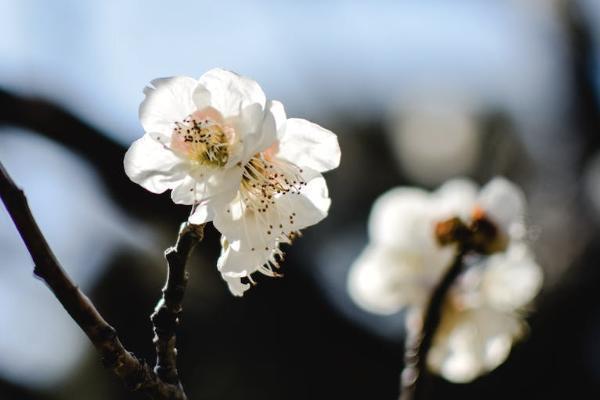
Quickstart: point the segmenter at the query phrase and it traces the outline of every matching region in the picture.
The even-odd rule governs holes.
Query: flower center
[[[266,213],[271,207],[276,205],[276,198],[290,194],[300,194],[302,187],[307,185],[301,175],[303,170],[287,162],[275,160],[269,160],[260,154],[256,154],[244,167],[240,192],[246,209],[262,213]],[[293,220],[293,215],[290,215],[290,219]]]
[[[229,146],[235,133],[232,128],[222,123],[220,115],[216,110],[204,110],[193,113],[181,122],[176,122],[171,141],[171,147],[175,150],[183,154],[191,160],[203,165],[213,167],[224,167],[229,159]]]

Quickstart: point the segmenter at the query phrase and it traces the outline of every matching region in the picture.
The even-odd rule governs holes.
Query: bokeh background
[[[374,198],[397,184],[433,188],[450,177],[468,176],[482,183],[501,173],[523,186],[530,201],[531,238],[546,275],[544,289],[537,302],[528,339],[516,347],[504,366],[468,385],[455,385],[438,378],[432,391],[436,398],[487,399],[599,398],[600,385],[600,3],[596,0],[414,0],[369,2],[347,1],[150,1],[0,0],[0,159],[28,195],[33,212],[62,263],[120,333],[123,342],[138,355],[153,360],[149,318],[165,277],[162,250],[170,245],[189,210],[171,203],[168,196],[152,196],[126,178],[121,161],[127,146],[143,133],[136,114],[145,84],[157,77],[176,75],[198,76],[212,67],[224,67],[257,79],[269,97],[283,101],[290,116],[308,118],[338,133],[343,154],[341,168],[328,174],[333,204],[328,220],[305,231],[305,236],[289,249],[283,279],[263,279],[242,299],[232,298],[214,267],[219,251],[218,236],[211,227],[189,266],[191,276],[179,340],[181,377],[191,399],[394,399],[398,395],[403,346],[402,314],[386,318],[369,315],[352,304],[345,290],[348,267],[366,244],[366,220]],[[0,210],[0,400],[136,399],[103,367],[88,342],[43,284],[33,278],[31,261],[6,212]]]

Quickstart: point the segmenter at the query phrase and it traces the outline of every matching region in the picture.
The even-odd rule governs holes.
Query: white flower
[[[252,282],[251,274],[257,271],[269,276],[278,276],[276,270],[283,255],[279,247],[280,243],[289,243],[304,228],[317,223],[326,216],[330,205],[327,186],[321,173],[337,167],[340,160],[340,151],[336,136],[331,132],[305,120],[297,119],[287,119],[281,103],[273,102],[270,109],[278,139],[267,149],[254,155],[244,167],[241,184],[236,196],[223,207],[216,211],[213,223],[223,236],[223,247],[218,267],[233,294],[240,296],[249,288],[249,283],[241,281],[243,277]]]
[[[477,195],[477,188],[472,182],[464,180],[454,180],[446,183],[435,192],[431,193],[419,189],[402,187],[390,190],[379,198],[373,206],[369,220],[369,231],[370,243],[353,265],[349,275],[348,285],[349,293],[356,303],[369,311],[381,314],[393,314],[408,306],[423,307],[430,293],[452,261],[455,251],[452,247],[442,247],[437,243],[434,233],[436,223],[455,216],[467,218],[473,209]]]
[[[518,242],[511,245],[506,252],[494,254],[469,269],[451,292],[445,306],[441,322],[428,355],[427,364],[431,370],[454,382],[468,382],[481,375],[491,371],[504,362],[509,354],[513,343],[521,338],[526,331],[526,325],[522,318],[528,306],[541,288],[542,280],[542,272],[525,244]]]
[[[429,368],[454,382],[466,382],[497,367],[507,358],[513,342],[521,337],[526,328],[521,315],[540,289],[542,274],[531,253],[523,241],[525,204],[524,195],[517,187],[503,178],[496,178],[478,191],[476,185],[466,180],[449,181],[433,193],[411,188],[395,188],[381,196],[374,204],[369,221],[370,242],[351,268],[348,279],[349,293],[356,303],[368,311],[380,314],[392,314],[408,307],[414,313],[421,313],[433,290],[453,260],[457,249],[453,246],[439,246],[435,236],[435,228],[438,223],[457,216],[467,225],[484,217],[491,222],[506,242],[505,250],[486,257],[481,257],[463,273],[453,287],[445,303],[443,317],[428,358]]]
[[[249,286],[241,278],[252,281],[251,274],[258,271],[271,276],[278,276],[274,270],[283,254],[279,248],[280,243],[289,243],[303,228],[317,223],[327,215],[330,203],[326,183],[320,173],[338,167],[340,159],[340,151],[336,135],[304,119],[287,119],[282,103],[267,100],[262,90],[255,81],[221,69],[212,69],[196,80],[187,76],[154,80],[145,91],[146,96],[140,107],[140,119],[145,131],[144,136],[132,144],[124,159],[125,171],[132,181],[155,193],[172,190],[171,197],[175,203],[195,206],[189,220],[193,225],[212,221],[222,235],[222,253],[217,265],[233,294],[240,296]]]
[[[171,196],[175,203],[190,205],[197,204],[196,211],[204,214],[203,222],[209,221],[213,214],[214,205],[231,199],[237,191],[243,174],[242,165],[248,162],[253,155],[269,147],[275,139],[276,132],[264,93],[255,81],[221,69],[212,69],[197,79],[186,77],[176,77],[153,80],[145,90],[145,98],[140,107],[139,117],[145,131],[144,136],[133,143],[125,156],[124,162],[125,172],[132,180],[155,194],[172,189]]]

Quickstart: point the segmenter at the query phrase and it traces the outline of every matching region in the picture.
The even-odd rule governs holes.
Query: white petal
[[[195,224],[205,223],[211,221],[214,217],[215,209],[224,209],[232,200],[236,195],[241,181],[242,169],[236,166],[228,169],[205,169],[199,168],[191,173],[197,184],[192,187],[196,190],[188,192],[193,195],[193,202],[183,204],[190,204],[197,203],[194,212],[189,218],[189,222]]]
[[[263,249],[256,249],[253,251],[236,251],[230,246],[226,245],[222,247],[222,251],[217,263],[218,270],[221,272],[224,277],[234,277],[236,278],[247,277],[255,272],[269,260],[271,256],[271,251]]]
[[[307,169],[303,174],[303,179],[310,179],[299,194],[290,193],[281,195],[275,195],[273,199],[274,203],[264,212],[260,213],[243,206],[239,196],[226,208],[219,210],[214,217],[214,225],[236,251],[246,251],[275,248],[277,243],[281,241],[287,241],[286,236],[291,233],[317,223],[326,217],[330,204],[326,183],[323,177],[318,173]]]
[[[267,105],[267,109],[275,124],[275,130],[279,133],[283,133],[285,126],[287,122],[287,118],[285,110],[283,105],[280,101],[272,100]]]
[[[227,207],[216,211],[214,215],[213,223],[215,227],[237,251],[249,251],[252,249],[269,249],[275,246],[276,238],[276,234],[267,235],[267,225],[257,211],[245,210],[240,197],[236,197],[232,203]]]
[[[480,193],[478,200],[479,204],[492,220],[498,224],[501,230],[508,234],[517,229],[523,222],[526,206],[525,196],[521,189],[511,182],[504,178],[495,178],[484,186]]]
[[[196,191],[197,181],[192,177],[188,175],[172,190],[171,195],[173,202],[177,204],[190,205],[194,204],[196,201]]]
[[[308,167],[320,172],[324,172],[335,168],[339,165],[341,154],[338,142],[337,137],[334,133],[306,120],[293,118],[288,119],[282,132],[280,132],[278,157],[285,159],[302,168]]]
[[[256,126],[254,131],[244,137],[245,152],[244,159],[248,160],[257,153],[267,150],[268,152],[275,153],[275,151],[266,149],[277,146],[277,132],[284,127],[286,120],[285,112],[281,103],[276,101],[269,101],[266,106],[266,110],[259,115],[251,116],[255,121],[244,121],[244,126]],[[242,112],[243,117],[248,111]],[[263,119],[257,120],[258,117]]]
[[[163,143],[167,143],[174,128],[174,122],[182,120],[196,110],[192,97],[198,83],[195,79],[188,77],[173,77],[167,78],[156,79],[151,82],[151,86],[147,86],[144,90],[145,98],[140,106],[139,113],[140,122],[147,133],[153,133],[153,136],[160,137]]]
[[[327,216],[331,203],[328,192],[328,188],[325,180],[320,173],[306,169],[302,175],[303,179],[307,182],[306,186],[302,189],[300,195],[296,195],[292,194],[278,198],[277,201],[279,210],[290,210],[295,213],[294,224],[289,227],[295,230],[299,230],[316,224],[322,220]]]
[[[202,185],[198,185],[199,189],[197,190],[198,202],[193,212],[188,221],[193,224],[201,224],[212,221],[216,214],[215,210],[224,208],[223,204],[229,204],[233,196],[235,196],[235,191],[229,191],[225,190],[210,197],[207,197],[202,200],[199,200],[201,191]]]
[[[431,214],[432,208],[429,195],[426,191],[415,188],[401,187],[390,190],[377,199],[372,208],[369,220],[369,233],[371,240],[375,243],[412,251],[424,251],[434,245],[433,228]]]
[[[441,220],[448,219],[454,217],[460,217],[464,222],[468,221],[472,213],[478,193],[478,186],[473,182],[466,179],[455,179],[446,182],[431,195],[434,197],[436,219]]]
[[[231,293],[237,296],[242,296],[246,290],[250,288],[249,284],[241,282],[241,278],[249,278],[251,274],[258,271],[269,276],[278,276],[270,268],[263,266],[267,261],[273,258],[273,251],[267,251],[263,249],[256,249],[256,251],[237,251],[232,248],[224,237],[221,238],[222,249],[221,254],[217,262],[218,269],[221,273],[222,277],[228,284]]]
[[[276,139],[275,125],[270,122],[270,118],[267,118],[267,114],[260,104],[252,104],[241,109],[238,115],[227,119],[227,123],[233,127],[238,136],[239,140],[236,144],[241,147],[241,151],[235,150],[241,154],[240,160],[244,164],[249,161],[251,157],[275,143]]]
[[[508,356],[513,343],[524,334],[524,324],[516,315],[501,312],[488,308],[462,311],[455,309],[449,309],[443,316],[427,360],[428,367],[448,380],[459,383],[466,383],[494,369],[504,362]]]
[[[510,245],[507,252],[493,255],[488,258],[483,274],[482,291],[489,304],[501,310],[510,311],[524,307],[532,301],[541,288],[543,277],[542,270],[533,258],[532,254],[524,243]]]
[[[222,113],[225,118],[232,116],[238,115],[242,109],[253,104],[258,104],[263,110],[266,102],[265,95],[258,83],[251,79],[244,77],[232,72],[217,68],[207,72],[200,77],[199,81],[202,86],[210,92],[210,99],[211,105]]]
[[[135,141],[128,150],[124,159],[124,164],[125,172],[132,181],[140,185],[146,189],[154,193],[161,193],[169,189],[176,187],[186,176],[189,166],[169,149],[157,142],[147,135]]]
[[[386,247],[370,245],[366,247],[351,267],[348,277],[348,291],[354,302],[364,309],[370,312],[383,315],[393,314],[410,305],[422,305],[430,290],[429,285],[419,285],[417,280],[424,275],[422,265],[418,257],[411,257]]]
[[[238,297],[242,297],[246,291],[250,288],[250,284],[241,282],[241,278],[235,278],[224,276],[223,277],[223,278],[226,282],[230,291],[234,296]]]

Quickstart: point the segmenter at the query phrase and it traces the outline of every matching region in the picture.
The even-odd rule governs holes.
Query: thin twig
[[[442,311],[442,307],[451,286],[462,271],[463,263],[463,259],[466,251],[461,248],[457,253],[453,263],[446,272],[442,279],[432,293],[427,306],[423,315],[424,319],[420,331],[407,339],[405,355],[405,365],[401,379],[401,389],[400,400],[415,400],[425,398],[424,395],[428,387],[427,382],[429,377],[426,365],[427,356],[430,349],[436,332],[441,320]]]
[[[163,381],[181,387],[176,364],[177,351],[176,346],[176,329],[179,325],[184,294],[188,278],[188,274],[185,267],[189,254],[197,243],[203,239],[204,225],[194,225],[187,223],[182,223],[176,244],[165,251],[165,257],[167,261],[167,279],[162,292],[162,296],[156,306],[151,318],[154,329],[154,340],[157,356],[156,365],[154,371]]]
[[[32,214],[23,191],[17,187],[0,162],[0,195],[35,264],[34,274],[43,280],[68,313],[85,333],[98,351],[106,368],[112,370],[125,384],[130,390],[145,393],[149,398],[157,400],[186,400],[186,396],[179,386],[164,382],[158,376],[144,361],[136,358],[133,354],[126,350],[118,338],[116,330],[105,321],[91,301],[75,284],[63,269],[53,253],[38,226]]]

